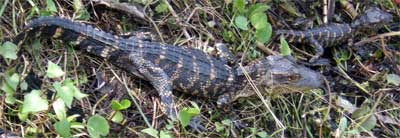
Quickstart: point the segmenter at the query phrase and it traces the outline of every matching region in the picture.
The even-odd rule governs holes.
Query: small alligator
[[[357,31],[364,29],[373,29],[378,28],[391,21],[392,19],[392,15],[383,11],[376,7],[372,7],[368,9],[360,16],[350,24],[333,24],[326,26],[310,29],[305,31],[285,30],[276,30],[276,36],[280,36],[283,35],[285,39],[289,42],[298,43],[307,43],[312,45],[315,49],[316,53],[310,60],[310,62],[314,62],[317,59],[322,55],[324,51],[324,47],[332,46],[350,38]]]
[[[81,23],[58,17],[41,17],[31,21],[24,29],[23,31],[14,38],[13,42],[20,45],[27,39],[41,36],[47,38],[59,39],[66,43],[67,42],[89,53],[106,59],[117,66],[133,74],[142,79],[149,81],[157,91],[161,99],[161,104],[163,107],[163,112],[167,114],[169,118],[175,119],[177,114],[172,96],[172,89],[197,96],[217,99],[217,105],[222,106],[233,101],[237,98],[253,95],[251,88],[245,76],[245,71],[253,79],[256,85],[262,87],[266,87],[295,88],[299,89],[308,88],[318,88],[322,87],[322,74],[300,65],[296,64],[286,57],[276,56],[269,56],[244,66],[244,70],[230,67],[225,61],[217,57],[210,56],[200,50],[192,48],[187,48],[154,42],[146,41],[132,37],[130,38],[123,38],[119,36],[110,34],[88,25]]]

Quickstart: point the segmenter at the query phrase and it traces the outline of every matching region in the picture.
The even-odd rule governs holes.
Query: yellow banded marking
[[[321,40],[322,34],[323,32],[321,31],[318,32],[318,39],[317,40]],[[325,30],[324,30],[325,31]],[[325,33],[325,32],[324,32]]]
[[[300,37],[298,41],[301,42],[303,41],[304,37],[304,33],[302,32],[300,32]]]
[[[64,29],[60,27],[56,28],[56,30],[52,37],[55,38],[59,38],[62,34],[64,31]]]
[[[108,46],[104,47],[104,48],[101,52],[100,56],[103,57],[108,57],[110,52],[114,51],[114,49],[110,47],[106,47]]]
[[[86,39],[86,36],[80,35],[79,35],[77,39],[74,41],[73,42],[74,45],[79,45],[82,41]]]

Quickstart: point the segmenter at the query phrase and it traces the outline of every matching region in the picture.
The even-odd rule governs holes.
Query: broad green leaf
[[[2,83],[1,90],[5,92],[6,93],[6,97],[5,102],[9,104],[14,104],[16,100],[14,97],[14,94],[17,88],[19,81],[19,75],[15,73],[12,75],[11,76],[7,73],[7,74],[5,78],[5,82]]]
[[[239,28],[243,30],[248,30],[248,21],[246,17],[242,16],[237,16],[235,19],[235,25]]]
[[[60,121],[55,123],[54,126],[55,129],[57,133],[58,134],[64,138],[69,138],[71,135],[70,128],[70,124],[67,119],[63,118],[65,119],[63,119]]]
[[[121,108],[122,106],[121,110],[123,110],[128,108],[132,105],[131,104],[130,100],[124,99],[121,101]]]
[[[400,84],[400,76],[395,74],[388,74],[386,78],[388,83],[390,83],[396,86],[399,86]]]
[[[215,122],[215,128],[216,126],[215,130],[216,128],[216,132],[220,132],[224,130],[226,128],[219,122]]]
[[[64,84],[64,86],[68,87],[68,88],[73,90],[74,96],[76,99],[81,100],[83,98],[88,96],[88,95],[83,93],[74,85],[73,81],[72,81],[68,79],[64,81],[65,86]]]
[[[75,18],[75,19],[82,20],[89,20],[90,16],[89,12],[86,9],[81,0],[73,0],[74,14],[76,15]]]
[[[111,120],[116,123],[121,123],[122,122],[124,118],[123,114],[119,111],[116,111],[114,115]]]
[[[198,107],[194,107],[190,108],[185,107],[185,109],[184,107],[181,111],[180,109],[179,115],[179,119],[181,123],[182,126],[185,127],[187,126],[191,118],[199,114],[200,114],[200,109]]]
[[[267,18],[268,17],[264,14],[266,13],[255,13],[254,15],[250,16],[250,20],[251,24],[255,27],[253,28],[260,29],[268,27],[266,26],[269,25]]]
[[[130,107],[131,103],[129,100],[125,99],[123,100],[120,102],[119,102],[115,100],[112,101],[111,106],[114,111],[118,111],[126,109]]]
[[[262,138],[267,138],[268,137],[268,133],[264,131],[260,131],[262,132],[258,132],[257,135]]]
[[[115,111],[119,111],[120,110],[122,106],[118,101],[114,100],[112,100],[111,104],[111,108]]]
[[[67,117],[66,112],[65,104],[63,100],[59,98],[57,98],[53,103],[52,105],[53,109],[56,114],[57,118],[60,120],[65,119]]]
[[[283,35],[281,35],[280,38],[280,54],[283,56],[290,56],[291,54],[291,49],[290,49],[288,44]]]
[[[160,138],[171,138],[172,137],[171,134],[170,134],[166,131],[161,130],[160,133]]]
[[[8,41],[1,45],[0,47],[0,55],[4,57],[4,58],[13,59],[17,59],[17,46],[13,43]]]
[[[168,5],[165,3],[161,1],[156,7],[155,10],[157,13],[164,13],[168,12]]]
[[[24,91],[28,89],[28,85],[26,81],[23,80],[20,84],[21,85],[19,85],[21,90],[25,90]]]
[[[47,76],[50,78],[57,78],[62,76],[66,73],[61,69],[61,67],[56,64],[52,63],[54,62],[49,61],[48,63]]]
[[[47,110],[48,108],[48,103],[47,99],[45,99],[40,96],[41,92],[38,90],[32,90],[30,93],[24,96],[24,99],[22,113],[34,113]]]
[[[245,7],[245,0],[234,0],[233,3],[233,7],[234,11],[239,11],[239,13],[244,13]]]
[[[248,13],[248,15],[251,17],[253,14],[258,13],[263,13],[269,9],[270,7],[267,5],[261,3],[257,3],[253,5],[249,8]]]
[[[54,82],[56,83],[53,83],[53,86],[57,92],[57,96],[61,98],[63,102],[68,108],[71,108],[72,103],[74,95],[74,89],[70,87],[66,86],[60,86],[62,85],[58,82]]]
[[[108,135],[109,131],[109,125],[106,119],[103,117],[99,115],[95,115],[90,117],[87,124],[87,128],[90,136],[92,137],[99,138],[100,136],[104,136]]]
[[[140,131],[144,133],[145,133],[155,138],[158,138],[158,131],[153,128],[147,128]]]
[[[369,106],[368,105],[368,104],[363,103],[361,107],[357,109],[352,113],[351,118],[355,119],[359,119],[360,117],[364,117],[366,115],[371,112],[371,110]]]
[[[54,2],[52,1],[54,0],[46,0],[46,4],[47,4],[46,10],[52,13],[56,13],[57,12],[57,8]]]
[[[257,41],[262,42],[260,43],[265,43],[269,41],[272,35],[272,26],[268,23],[266,23],[266,27],[264,28],[262,28],[256,29],[256,33],[255,34]]]
[[[221,121],[223,125],[224,124],[226,126],[231,126],[232,122],[230,119],[225,119]]]
[[[341,134],[342,135],[345,131],[347,127],[348,123],[348,121],[346,117],[342,117],[340,120],[338,127],[339,134]]]
[[[369,131],[375,127],[377,122],[377,120],[375,116],[376,115],[371,114],[373,115],[366,116],[369,117],[363,122],[362,123],[360,127],[363,127],[361,128],[360,129],[361,132]]]

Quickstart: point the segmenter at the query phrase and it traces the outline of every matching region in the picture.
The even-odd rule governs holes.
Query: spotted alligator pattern
[[[360,16],[350,24],[333,24],[303,31],[293,30],[276,30],[276,36],[283,36],[288,42],[295,43],[308,43],[312,45],[315,49],[317,53],[309,60],[312,62],[319,58],[323,53],[325,47],[331,46],[342,42],[350,38],[357,31],[361,29],[373,29],[378,28],[391,21],[392,19],[392,15],[383,11],[376,7],[372,7],[368,9]]]
[[[253,94],[244,74],[248,73],[257,86],[264,87],[316,88],[322,86],[322,75],[317,72],[303,66],[296,64],[286,57],[276,56],[269,56],[244,66],[244,69],[231,67],[222,59],[208,55],[201,50],[146,41],[132,37],[126,38],[110,34],[88,25],[59,17],[40,17],[27,24],[23,31],[14,38],[14,43],[20,45],[27,40],[34,37],[40,37],[57,39],[61,40],[65,43],[70,43],[78,48],[96,56],[102,57],[110,62],[142,79],[149,81],[157,91],[160,97],[164,112],[171,118],[176,118],[176,114],[175,104],[172,97],[172,91],[175,90],[197,96],[217,99],[217,104],[221,106],[231,102],[240,97],[249,96]]]

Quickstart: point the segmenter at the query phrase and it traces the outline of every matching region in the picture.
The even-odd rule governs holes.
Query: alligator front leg
[[[168,76],[164,71],[164,70],[151,62],[147,60],[143,59],[143,57],[139,54],[134,53],[136,54],[131,54],[129,55],[129,59],[133,64],[134,68],[140,73],[143,78],[144,79],[149,81],[157,91],[160,97],[161,101],[162,109],[163,111],[170,119],[175,120],[177,119],[177,112],[173,98],[172,87],[172,82]],[[204,128],[196,118],[192,118],[189,123],[189,126],[199,132],[200,132],[206,129]]]
[[[235,101],[239,98],[244,97],[249,97],[255,94],[255,93],[249,85],[247,85],[241,90],[237,91],[233,91],[225,93],[219,96],[217,102],[217,106],[220,108],[224,107]]]
[[[172,83],[170,79],[163,69],[162,69],[151,62],[147,60],[143,59],[143,57],[139,54],[129,54],[129,59],[137,69],[139,72],[144,78],[145,79],[149,81],[157,91],[159,95],[161,100],[161,104],[163,108],[163,112],[167,114],[167,115],[170,119],[175,120],[177,117],[177,112],[175,108],[175,104],[172,97]]]
[[[316,61],[317,59],[321,57],[324,51],[324,49],[322,45],[314,38],[310,38],[309,41],[309,42],[315,50],[316,53],[315,54],[309,61],[310,63],[311,61],[311,63]]]

